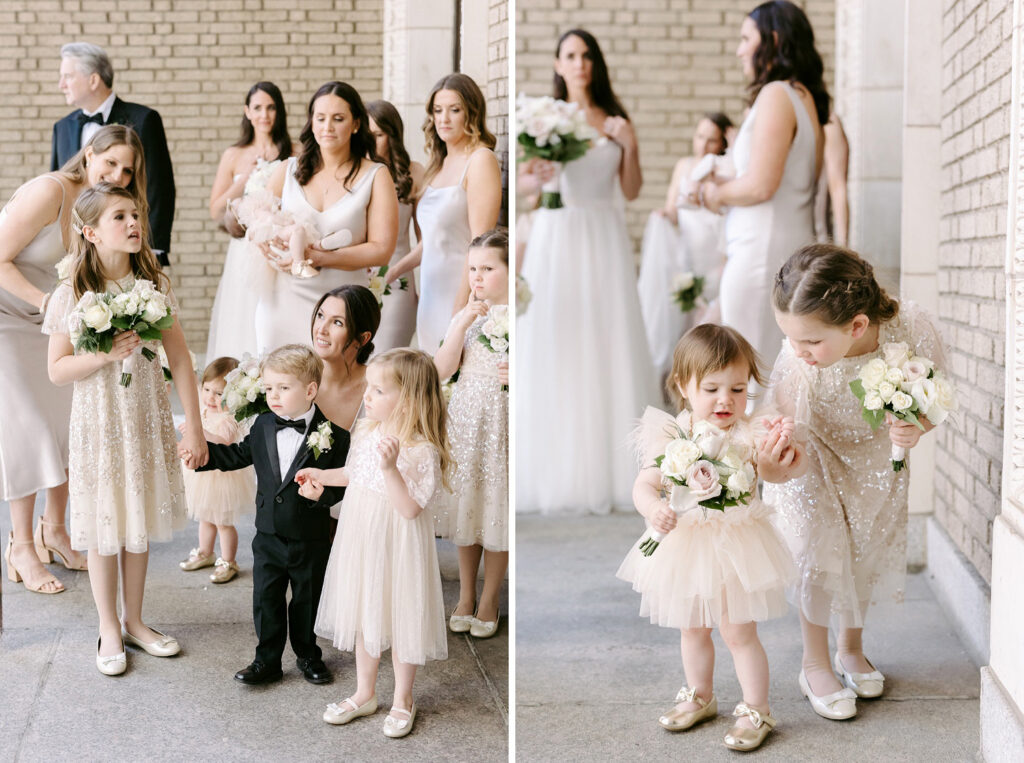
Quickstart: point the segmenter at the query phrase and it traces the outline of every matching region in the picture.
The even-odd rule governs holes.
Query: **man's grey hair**
[[[60,52],[61,58],[71,58],[77,62],[79,70],[86,76],[97,73],[107,88],[112,88],[114,76],[113,67],[105,50],[99,46],[86,42],[74,42],[62,45]]]

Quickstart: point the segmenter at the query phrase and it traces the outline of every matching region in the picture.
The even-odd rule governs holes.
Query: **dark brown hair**
[[[413,187],[413,180],[410,170],[411,161],[404,143],[404,125],[398,110],[387,100],[376,100],[367,103],[366,107],[369,115],[387,138],[388,155],[381,158],[387,165],[392,174],[397,195],[400,202],[407,203],[412,202],[411,195]]]
[[[713,123],[720,132],[722,146],[717,155],[724,155],[728,147],[727,130],[734,126],[731,120],[724,112],[707,112],[701,117]]]
[[[828,325],[841,326],[848,324],[857,314],[865,314],[872,322],[881,323],[893,319],[899,312],[899,303],[887,295],[875,279],[872,266],[854,251],[829,243],[818,243],[803,247],[789,258],[776,275],[773,291],[773,305],[779,312],[813,316]]]
[[[279,88],[271,82],[261,81],[254,84],[247,93],[244,103],[248,107],[253,96],[257,91],[262,91],[272,98],[275,108],[275,116],[270,137],[278,150],[277,159],[286,159],[292,155],[292,143],[287,128],[287,120],[285,104]],[[241,132],[239,140],[233,146],[238,147],[246,147],[253,143],[255,136],[255,131],[251,122],[243,113],[241,124]]]
[[[699,384],[702,379],[737,362],[745,363],[749,369],[749,377],[763,387],[765,383],[759,356],[747,340],[736,330],[727,326],[705,323],[692,328],[678,342],[673,353],[672,369],[666,380],[666,390],[679,410],[683,409],[683,400],[678,387],[683,387],[693,379]]]
[[[823,62],[815,47],[813,29],[804,11],[788,0],[771,0],[757,6],[749,15],[756,26],[760,37],[760,43],[752,58],[754,77],[749,87],[751,105],[764,86],[773,81],[796,81],[806,88],[813,98],[819,123],[823,125],[828,121],[831,100],[823,80]]]
[[[239,361],[232,357],[225,356],[217,358],[207,365],[204,371],[201,379],[201,383],[205,383],[223,378],[231,371],[235,369],[239,366]]]
[[[629,120],[628,114],[614,93],[611,85],[606,63],[596,38],[586,30],[574,28],[561,35],[556,46],[555,59],[559,57],[562,45],[569,36],[574,36],[583,41],[587,48],[586,56],[591,60],[592,64],[589,94],[594,104],[609,116],[619,116]],[[564,78],[556,72],[553,83],[553,96],[560,100],[568,100],[568,91]]]
[[[470,248],[491,248],[500,251],[502,256],[501,258],[507,267],[509,263],[509,244],[507,232],[504,228],[496,227],[481,234],[473,239],[470,244]]]
[[[381,322],[381,308],[372,291],[362,285],[346,284],[329,291],[322,296],[312,311],[310,329],[312,338],[317,313],[327,298],[332,297],[340,299],[345,305],[348,339],[343,350],[360,341],[361,336],[368,332],[370,337],[360,348],[355,361],[360,365],[365,365],[374,349],[373,340]]]
[[[301,187],[306,185],[317,171],[323,167],[322,155],[312,129],[312,120],[315,101],[326,95],[334,95],[345,101],[349,106],[353,120],[360,125],[350,137],[350,154],[352,167],[342,183],[347,190],[351,190],[350,184],[358,175],[363,160],[376,161],[375,142],[369,129],[366,109],[357,91],[347,83],[332,81],[321,86],[310,99],[307,110],[307,121],[299,137],[301,148],[297,161],[295,177]]]
[[[486,127],[486,101],[477,83],[467,75],[460,73],[453,73],[441,78],[435,85],[431,91],[426,104],[427,117],[422,127],[426,141],[425,147],[428,157],[428,165],[426,169],[426,184],[440,171],[447,153],[447,145],[438,135],[434,126],[433,106],[436,94],[442,90],[449,90],[457,93],[465,110],[465,132],[469,137],[470,147],[474,149],[481,145],[493,150],[498,140]]]

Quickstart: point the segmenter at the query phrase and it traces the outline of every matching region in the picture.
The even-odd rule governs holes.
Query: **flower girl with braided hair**
[[[644,537],[634,545],[616,574],[642,593],[640,614],[663,627],[680,628],[682,661],[687,683],[676,696],[676,705],[658,719],[662,728],[679,732],[717,716],[717,701],[712,687],[715,653],[710,631],[717,625],[732,656],[744,697],[732,713],[737,719],[723,740],[727,747],[744,751],[756,749],[776,724],[768,703],[769,664],[757,633],[757,622],[782,616],[788,609],[784,591],[792,576],[792,563],[786,545],[773,526],[771,508],[757,497],[757,480],[785,481],[801,473],[805,467],[804,447],[795,439],[793,419],[769,415],[746,418],[748,381],[762,382],[757,355],[749,343],[732,328],[704,323],[688,331],[676,345],[666,387],[680,409],[678,416],[648,407],[635,434],[644,463],[633,487],[634,505],[658,535]],[[652,553],[649,541],[664,536]]]
[[[72,268],[68,281],[60,284],[49,301],[43,327],[49,338],[48,376],[56,385],[74,384],[70,429],[70,535],[73,549],[88,551],[90,582],[99,618],[96,664],[101,673],[114,676],[126,670],[125,642],[156,656],[171,656],[179,651],[178,641],[143,624],[142,607],[150,540],[171,540],[172,532],[185,526],[185,503],[175,432],[160,363],[137,358],[129,386],[123,386],[121,362],[142,347],[155,351],[162,342],[186,418],[183,445],[205,463],[206,453],[193,368],[178,318],[159,341],[142,341],[135,331],[119,331],[109,352],[77,351],[70,338],[82,331],[74,308],[85,293],[125,293],[138,282],[147,282],[174,314],[176,307],[167,277],[161,272],[147,241],[145,215],[131,192],[107,183],[100,183],[80,193],[73,210]],[[123,605],[122,622],[117,615],[119,556]]]

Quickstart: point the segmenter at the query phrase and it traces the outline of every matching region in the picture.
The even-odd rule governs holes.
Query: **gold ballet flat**
[[[717,717],[717,700],[713,693],[710,699],[706,701],[696,694],[696,689],[683,686],[675,698],[675,704],[686,701],[695,703],[699,705],[699,709],[693,710],[678,710],[674,708],[660,717],[658,722],[665,729],[671,731],[682,731],[690,728],[698,723]]]
[[[754,728],[737,725],[732,726],[724,737],[724,743],[728,748],[741,751],[751,751],[756,749],[761,745],[768,734],[776,725],[777,721],[770,715],[759,711],[741,702],[735,708],[732,714],[736,718],[746,717],[751,718]]]

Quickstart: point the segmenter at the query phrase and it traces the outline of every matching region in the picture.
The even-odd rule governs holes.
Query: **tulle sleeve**
[[[440,460],[436,449],[428,443],[419,443],[410,447],[402,449],[398,462],[398,468],[407,486],[410,496],[421,508],[426,508],[439,489],[442,483],[440,471]]]
[[[169,285],[168,286],[165,295],[172,315],[176,316],[179,311],[178,303],[173,291]]]
[[[899,330],[903,340],[911,347],[914,354],[930,359],[935,363],[936,368],[948,373],[947,356],[944,343],[935,325],[934,319],[923,309],[915,303],[910,301],[903,301],[901,305],[898,319],[900,323]]]
[[[45,334],[49,335],[56,334],[70,334],[68,323],[69,317],[77,302],[74,297],[73,289],[66,283],[61,283],[54,291],[49,299],[41,330]]]
[[[809,398],[810,388],[809,367],[796,356],[791,346],[786,341],[776,360],[770,378],[765,410],[792,417],[797,425],[798,433],[807,426],[810,418]]]
[[[676,437],[677,421],[672,415],[662,410],[648,406],[630,436],[630,444],[641,469],[654,466],[654,460],[657,456],[662,455],[668,442]],[[680,416],[689,415],[684,412]]]

